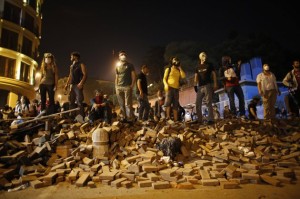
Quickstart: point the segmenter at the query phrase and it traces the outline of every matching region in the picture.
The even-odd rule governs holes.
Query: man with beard
[[[86,81],[87,77],[87,73],[85,64],[83,64],[80,60],[80,53],[76,52],[72,52],[70,60],[71,60],[72,64],[70,67],[70,71],[69,76],[67,82],[65,86],[65,90],[70,89],[69,98],[70,105],[70,109],[73,109],[77,107],[79,108],[79,115],[82,117],[78,117],[79,122],[83,122],[84,116],[85,118],[85,113],[83,104],[84,98],[83,91],[83,87]],[[72,114],[70,114],[74,117],[76,115]]]

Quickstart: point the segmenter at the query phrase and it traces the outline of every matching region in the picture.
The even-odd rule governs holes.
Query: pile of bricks
[[[79,187],[86,186],[93,188],[99,183],[115,187],[124,187],[129,188],[133,186],[161,189],[175,187],[181,189],[194,189],[194,185],[213,186],[221,186],[225,189],[238,188],[240,184],[250,183],[261,184],[270,184],[274,186],[279,186],[283,183],[292,183],[300,177],[300,120],[257,121],[229,120],[222,120],[211,126],[200,126],[196,124],[178,123],[168,121],[136,123],[132,125],[116,122],[109,126],[102,122],[95,125],[75,123],[66,120],[54,119],[52,123],[52,127],[48,132],[41,128],[34,132],[29,131],[17,136],[11,136],[11,132],[1,134],[0,139],[0,188],[7,189],[16,187],[28,182],[33,188],[39,188],[56,184],[62,181],[66,181]],[[97,128],[101,128],[109,134],[109,150],[100,158],[93,158],[93,146],[91,135]],[[181,140],[181,146],[180,151],[173,160],[166,156],[156,147],[165,137],[175,137]]]

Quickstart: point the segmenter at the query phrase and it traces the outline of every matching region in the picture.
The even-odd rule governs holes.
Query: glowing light
[[[117,67],[121,66],[121,62],[119,60],[116,64]]]
[[[37,72],[35,76],[36,79],[39,79],[41,77],[41,73],[39,72]]]

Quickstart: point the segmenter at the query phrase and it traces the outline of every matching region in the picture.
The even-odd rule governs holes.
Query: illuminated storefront
[[[42,17],[40,13],[43,0],[0,0],[0,108],[7,104],[14,107],[16,101],[21,95],[25,95],[31,100],[35,98],[36,96],[34,89],[35,79],[34,79],[38,64],[36,60],[38,56],[38,48],[40,44],[41,34],[41,23]]]

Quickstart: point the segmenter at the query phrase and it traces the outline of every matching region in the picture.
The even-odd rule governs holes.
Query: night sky
[[[52,52],[56,58],[59,69],[60,77],[68,76],[70,62],[70,52],[77,51],[81,52],[82,61],[86,64],[89,77],[106,80],[113,80],[114,75],[113,60],[113,50],[117,52],[124,49],[127,53],[130,61],[137,67],[142,64],[142,60],[149,48],[156,46],[164,46],[173,41],[204,41],[215,45],[225,40],[231,31],[237,31],[241,34],[246,34],[262,32],[267,33],[286,48],[299,51],[300,27],[299,7],[285,1],[229,0],[192,1],[188,0],[182,1],[154,0],[45,0],[43,7],[42,37],[40,49],[41,55],[46,52]]]

